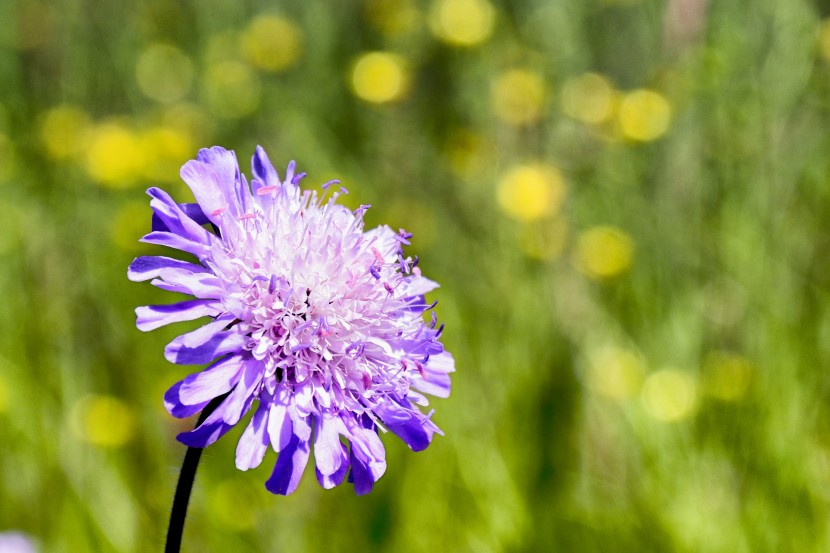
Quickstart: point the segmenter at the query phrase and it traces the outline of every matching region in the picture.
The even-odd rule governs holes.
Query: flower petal
[[[164,393],[164,405],[167,411],[173,416],[177,418],[186,418],[191,416],[202,410],[209,402],[209,399],[204,401],[191,404],[186,404],[181,401],[180,392],[183,382],[178,381]]]
[[[178,399],[183,405],[200,404],[206,404],[209,400],[219,396],[231,390],[238,382],[241,377],[245,359],[239,355],[232,355],[221,359],[204,370],[190,375],[181,382],[178,392]]]
[[[252,170],[254,177],[251,184],[255,195],[259,187],[266,186],[276,186],[280,184],[278,173],[273,166],[264,150],[261,146],[257,146],[251,162]]]
[[[223,423],[222,418],[224,411],[222,408],[224,401],[215,411],[208,416],[204,422],[195,429],[191,431],[181,433],[177,435],[177,440],[181,443],[189,447],[204,448],[216,442],[217,440],[231,429],[233,425]]]
[[[423,374],[418,377],[412,379],[411,386],[417,390],[441,398],[449,397],[451,384],[450,380],[449,373],[454,372],[454,360],[451,354],[445,351],[439,354],[431,356],[426,364],[423,365]]]
[[[202,243],[187,238],[171,232],[165,232],[155,231],[146,235],[140,239],[141,242],[163,246],[189,253],[195,256],[200,260],[209,258],[211,252],[210,247]]]
[[[283,385],[280,385],[270,408],[270,415],[268,419],[268,432],[273,450],[278,452],[282,451],[287,445],[293,435],[293,423],[288,413],[288,392]]]
[[[404,400],[408,406],[404,406],[392,400],[381,403],[375,408],[375,412],[389,429],[398,436],[414,451],[424,450],[430,443],[435,430],[434,425],[430,422],[428,417]]]
[[[225,320],[218,323],[212,323],[190,333],[177,337],[166,346],[164,352],[165,358],[172,363],[184,365],[209,363],[220,356],[241,351],[246,341],[246,337],[233,330],[229,331],[214,331],[214,329],[224,328]],[[215,324],[219,324],[219,327],[211,327]]]
[[[310,450],[308,441],[301,441],[295,434],[279,455],[272,474],[265,484],[266,489],[274,494],[287,495],[295,491],[299,483],[309,458]]]
[[[330,476],[338,472],[344,462],[348,461],[339,438],[341,433],[345,433],[345,428],[339,417],[325,413],[320,417],[315,417],[314,454],[317,468],[323,476]]]
[[[172,323],[193,320],[206,316],[215,316],[219,314],[221,303],[214,300],[196,299],[172,304],[137,307],[135,311],[137,316],[137,329],[144,331],[149,331]]]
[[[212,167],[217,177],[217,183],[228,205],[229,210],[236,218],[246,212],[250,203],[250,192],[244,179],[240,173],[235,152],[217,146],[207,149],[201,149],[196,158]]]
[[[265,454],[269,442],[267,430],[267,424],[269,409],[265,403],[261,403],[258,408],[240,439],[237,445],[236,456],[236,467],[240,470],[244,471],[259,466]]]
[[[344,444],[340,443],[339,446],[339,454],[341,458],[337,471],[330,475],[326,475],[321,472],[319,468],[315,468],[315,473],[321,486],[326,489],[331,489],[341,484],[345,478],[350,468],[350,462],[348,450]]]
[[[203,273],[210,273],[209,269],[203,266],[180,260],[162,256],[141,256],[134,259],[130,265],[127,272],[128,279],[135,282],[139,282],[161,277],[174,271],[181,272],[186,274]]]
[[[249,408],[254,396],[254,391],[262,380],[264,369],[263,362],[249,357],[245,362],[240,380],[225,402],[225,408],[223,418],[224,422],[232,425],[236,424]]]

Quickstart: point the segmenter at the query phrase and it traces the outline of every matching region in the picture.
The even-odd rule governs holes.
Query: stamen
[[[211,216],[217,216],[223,213],[227,208],[228,207],[223,207],[216,209],[211,212]]]
[[[276,191],[278,188],[278,186],[263,186],[258,189],[256,193],[259,196],[263,196],[272,192]]]

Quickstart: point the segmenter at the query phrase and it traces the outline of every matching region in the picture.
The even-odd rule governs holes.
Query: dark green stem
[[[165,553],[178,553],[180,549],[187,509],[192,488],[202,451],[202,448],[188,447],[181,470],[173,502],[166,542]],[[216,409],[227,396],[226,394],[212,400],[201,412],[196,427],[202,424],[207,417]]]

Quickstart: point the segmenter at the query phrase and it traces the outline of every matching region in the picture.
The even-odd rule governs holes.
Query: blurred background
[[[134,306],[175,301],[172,294],[126,281],[126,267],[135,256],[163,252],[136,242],[149,228],[148,186],[162,186],[180,201],[193,201],[177,170],[202,147],[218,144],[236,151],[245,173],[255,145],[262,144],[279,168],[295,158],[313,186],[338,177],[351,190],[347,202],[372,204],[366,226],[388,223],[415,232],[410,254],[419,254],[425,274],[441,283],[437,312],[447,326],[443,340],[458,362],[450,399],[431,402],[445,435],[416,455],[394,436],[385,436],[390,468],[369,497],[355,497],[349,485],[325,492],[308,471],[296,494],[274,497],[263,489],[276,455],[248,474],[235,471],[234,454],[239,429],[204,452],[183,539],[186,551],[405,552],[674,551],[829,551],[830,535],[830,48],[830,2],[758,0],[488,0],[200,1],[4,0],[0,5],[0,471],[0,532],[23,533],[39,552],[159,552],[184,448],[173,437],[194,422],[173,420],[162,408],[162,392],[189,371],[165,362],[162,347],[188,324],[144,334],[134,329]]]

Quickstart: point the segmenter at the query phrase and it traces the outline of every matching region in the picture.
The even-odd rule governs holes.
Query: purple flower
[[[334,181],[324,184],[322,195],[298,187],[304,173],[297,174],[292,160],[282,181],[261,147],[252,158],[252,179],[250,189],[233,152],[217,147],[202,150],[180,170],[196,199],[196,204],[178,204],[159,188],[148,189],[153,210],[152,231],[141,240],[190,253],[198,263],[163,257],[139,257],[129,266],[128,278],[194,297],[180,303],[136,308],[138,329],[148,331],[170,323],[211,317],[204,326],[176,338],[165,349],[165,357],[174,364],[212,364],[172,386],[165,395],[165,406],[174,417],[188,417],[200,411],[214,398],[229,394],[201,425],[177,438],[190,447],[207,447],[240,422],[249,409],[255,411],[238,442],[235,465],[243,471],[260,465],[269,445],[280,454],[265,488],[276,494],[289,494],[296,489],[313,448],[318,482],[327,489],[338,485],[348,476],[358,494],[368,493],[386,470],[385,451],[377,431],[389,429],[416,452],[427,447],[438,428],[418,407],[429,404],[422,393],[447,398],[454,359],[442,346],[434,312],[426,325],[423,314],[434,307],[423,296],[439,285],[422,276],[416,262],[401,251],[412,235],[383,226],[364,232],[363,215],[368,206],[351,211],[336,202],[341,192],[329,192]]]

